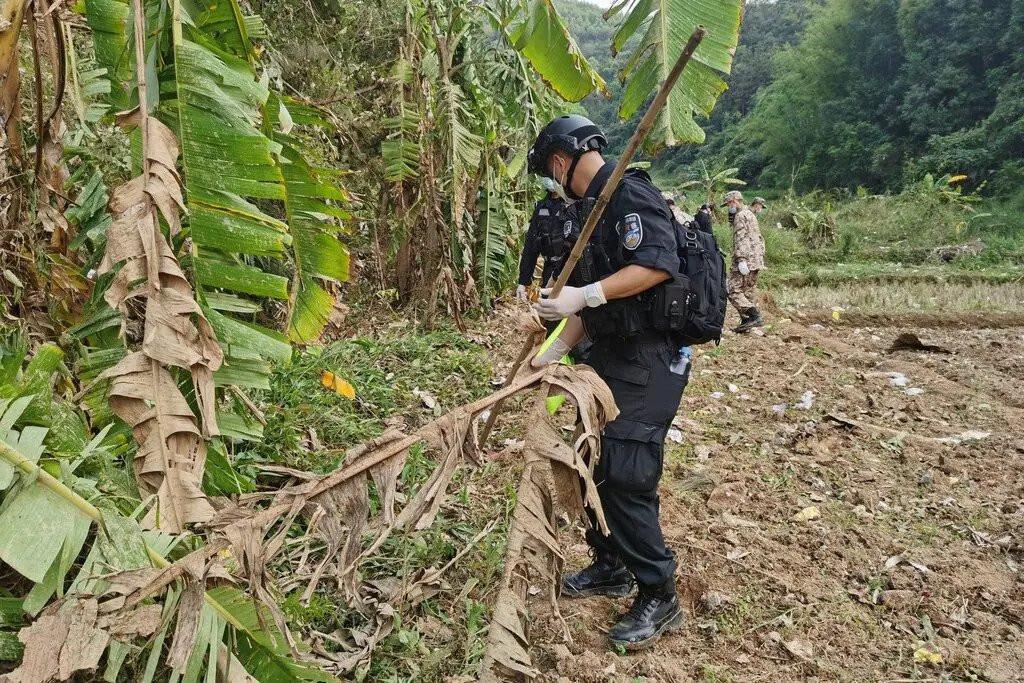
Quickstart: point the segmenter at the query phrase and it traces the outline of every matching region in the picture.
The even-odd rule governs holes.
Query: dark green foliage
[[[759,96],[754,110],[738,129],[739,141],[725,150],[740,157],[748,175],[761,174],[761,183],[800,189],[865,186],[874,190],[897,189],[929,173],[969,174],[972,188],[991,182],[988,191],[1009,192],[1020,179],[1019,159],[1024,155],[1024,86],[1020,85],[1024,61],[1024,4],[1018,0],[912,0],[865,0],[854,2],[832,0],[816,13],[797,47],[784,51],[774,60],[774,80]]]
[[[711,159],[732,135],[725,130],[749,111],[755,93],[770,80],[771,57],[782,47],[796,40],[814,5],[820,4],[820,0],[782,0],[772,3],[747,3],[732,73],[725,78],[730,88],[722,95],[709,121],[697,121],[707,132],[707,143],[701,146],[687,145],[663,151],[654,164],[653,172],[675,183],[698,156]],[[618,58],[613,58],[609,47],[618,19],[604,22],[600,7],[578,0],[557,0],[556,5],[584,53],[605,79],[612,94],[610,99],[594,94],[582,102],[589,115],[608,133],[612,154],[618,154],[638,122],[641,112],[628,122],[619,121],[616,114],[622,87],[618,80],[618,73],[633,48],[628,44]]]
[[[729,87],[706,125],[707,144],[666,150],[654,163],[652,172],[667,184],[679,182],[700,158],[715,167],[739,166],[739,176],[755,186],[798,189],[838,188],[898,191],[926,175],[965,174],[970,177],[968,188],[996,195],[1015,194],[1024,183],[1024,12],[1023,0],[780,0],[776,2],[748,2]],[[621,87],[614,77],[622,62],[611,57],[608,47],[614,24],[602,21],[600,8],[574,0],[561,0],[557,5],[583,51],[608,81],[613,101],[592,96],[583,102],[589,113],[610,135],[613,153],[622,147],[636,122],[620,122],[614,116]]]

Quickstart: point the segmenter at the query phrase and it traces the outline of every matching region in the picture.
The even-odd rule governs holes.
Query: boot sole
[[[561,596],[569,598],[580,598],[600,596],[611,597],[626,597],[631,595],[635,592],[636,586],[632,586],[614,589],[602,588],[596,588],[580,590],[568,589],[563,586]]]
[[[680,607],[675,615],[669,619],[652,635],[644,640],[631,642],[611,639],[612,643],[617,646],[623,647],[626,651],[633,652],[646,649],[653,645],[661,636],[668,632],[674,632],[681,629],[685,619],[685,615]]]

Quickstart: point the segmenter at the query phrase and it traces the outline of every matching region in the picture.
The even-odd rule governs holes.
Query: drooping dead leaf
[[[8,683],[43,683],[54,680],[69,680],[76,672],[96,669],[111,637],[124,637],[147,636],[154,632],[160,623],[161,609],[159,605],[149,605],[133,609],[101,614],[100,605],[96,598],[72,597],[53,603],[29,626],[22,629],[18,635],[25,648],[21,665],[3,679]]]
[[[556,609],[557,584],[563,560],[557,537],[554,503],[556,498],[578,515],[588,506],[603,531],[607,530],[592,474],[600,449],[600,436],[605,424],[618,414],[611,391],[589,367],[552,366],[545,377],[548,385],[565,390],[578,406],[578,420],[573,449],[558,445],[551,438],[560,439],[550,422],[543,393],[535,404],[534,417],[524,450],[527,462],[517,493],[517,501],[509,534],[502,581],[493,612],[480,681],[498,681],[510,676],[533,678],[540,673],[532,663],[526,630],[527,600],[531,584],[546,585],[552,606]],[[585,498],[571,492],[584,490]]]
[[[104,299],[128,318],[132,313],[132,299],[145,299],[144,335],[141,348],[104,373],[103,378],[113,380],[110,395],[111,407],[117,415],[130,424],[139,447],[134,468],[142,493],[157,495],[158,506],[145,519],[146,525],[178,533],[188,524],[209,521],[214,511],[199,486],[206,455],[204,437],[218,434],[212,374],[222,363],[222,352],[158,223],[158,211],[174,233],[180,229],[179,211],[184,209],[180,180],[175,164],[180,150],[172,132],[158,120],[137,109],[119,118],[120,124],[144,126],[145,154],[144,173],[113,191],[109,206],[114,219],[107,232],[107,247],[98,272],[117,271]],[[190,372],[201,421],[192,411],[167,368],[177,367]]]

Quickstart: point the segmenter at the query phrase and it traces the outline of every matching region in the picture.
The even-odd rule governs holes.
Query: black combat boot
[[[749,319],[748,309],[739,312],[740,314],[740,324],[731,330],[736,333],[742,333],[746,332],[750,328],[746,327]]]
[[[745,333],[756,327],[762,327],[764,323],[763,316],[755,306],[743,312],[741,319],[741,324],[734,330],[738,333]]]
[[[674,588],[671,578],[664,587],[641,587],[630,610],[610,629],[609,636],[612,642],[629,650],[643,649],[651,645],[665,632],[676,630],[683,624],[684,615]]]
[[[591,565],[577,573],[565,576],[562,582],[562,595],[573,598],[603,595],[613,597],[621,597],[629,595],[633,591],[635,584],[633,577],[622,562],[617,558],[598,555]]]

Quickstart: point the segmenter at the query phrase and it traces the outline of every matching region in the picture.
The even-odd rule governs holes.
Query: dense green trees
[[[852,3],[832,0],[817,12],[797,46],[778,55],[774,65],[774,81],[762,92],[750,117],[737,130],[739,142],[730,149],[741,157],[741,167],[750,174],[764,172],[763,180],[786,185],[790,179],[799,188],[865,186],[875,190],[895,188],[928,172],[968,174],[975,186],[991,181],[993,190],[1011,190],[1024,148],[1022,133],[1024,106],[1021,88],[1024,4],[1016,0],[912,0],[863,0]]]
[[[734,69],[728,80],[730,88],[705,126],[709,139],[702,147],[684,146],[661,154],[654,171],[672,181],[687,173],[697,159],[708,160],[713,167],[739,165],[741,176],[756,184],[799,189],[867,187],[874,191],[897,190],[927,173],[969,175],[971,189],[984,185],[986,193],[1016,193],[1024,182],[1024,4],[1018,0],[779,0],[775,2],[748,2]],[[604,49],[609,28],[596,8],[573,0],[561,0],[562,13],[580,40],[581,48],[607,80],[615,97],[621,91],[613,76],[619,66]],[[583,102],[589,112],[615,136],[627,127],[613,119],[617,104],[592,97]]]

